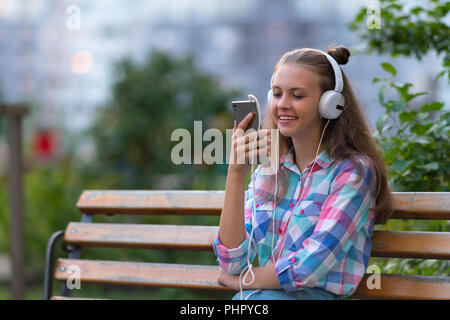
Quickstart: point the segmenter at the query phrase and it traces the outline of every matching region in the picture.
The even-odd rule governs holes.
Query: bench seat
[[[65,230],[54,235],[49,242],[46,266],[46,299],[69,299],[72,291],[65,288],[61,296],[52,296],[51,278],[64,282],[71,277],[70,266],[77,266],[80,271],[80,279],[82,283],[95,283],[138,286],[220,290],[230,290],[216,283],[219,266],[151,263],[124,261],[87,260],[81,258],[82,247],[174,250],[212,251],[212,242],[218,230],[218,226],[167,225],[155,224],[99,223],[92,222],[95,215],[103,214],[130,215],[220,215],[224,197],[224,191],[84,191],[76,205],[83,214],[81,222],[70,222]],[[408,231],[387,231],[375,230],[372,239],[372,257],[450,260],[450,232]],[[450,276],[430,276],[387,274],[380,274],[381,289],[368,289],[367,283],[372,274],[367,273],[352,298],[369,299],[450,299]],[[401,219],[450,220],[450,193],[393,193],[395,210],[392,219]],[[70,252],[69,257],[58,259],[54,268],[52,264],[54,247],[58,239],[62,239],[65,246]]]

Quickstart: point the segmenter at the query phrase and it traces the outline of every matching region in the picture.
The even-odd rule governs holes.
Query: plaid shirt
[[[213,244],[215,254],[221,267],[231,274],[239,274],[247,265],[248,242],[253,225],[254,229],[250,252],[250,262],[258,253],[259,265],[265,265],[269,262],[272,252],[272,240],[274,236],[274,257],[280,257],[276,262],[275,271],[281,286],[288,292],[300,290],[304,287],[318,287],[345,298],[354,293],[366,271],[372,246],[371,239],[375,218],[374,213],[371,209],[375,203],[375,174],[364,157],[360,156],[353,161],[348,159],[338,163],[331,158],[325,150],[319,155],[312,170],[313,160],[301,174],[294,160],[293,147],[280,160],[280,170],[284,170],[288,178],[288,188],[285,198],[279,202],[272,217],[272,202],[265,202],[261,199],[268,193],[273,194],[274,190],[268,187],[260,173],[261,165],[256,169],[252,179],[256,175],[255,188],[255,217],[252,213],[253,194],[251,180],[246,194],[244,207],[246,238],[237,248],[230,249],[221,244],[218,233]],[[355,160],[363,166],[362,178],[358,173]],[[304,181],[312,169],[309,181]],[[303,192],[302,199],[298,199]]]

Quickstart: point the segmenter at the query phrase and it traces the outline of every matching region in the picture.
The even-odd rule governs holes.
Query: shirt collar
[[[294,160],[294,148],[295,147],[291,146],[287,153],[280,158],[280,163],[285,167],[299,174],[299,170]],[[316,165],[318,165],[322,168],[327,168],[335,161],[329,155],[326,150],[325,148],[318,156],[316,161]],[[314,162],[314,160],[313,160],[308,164],[307,168],[311,168]]]

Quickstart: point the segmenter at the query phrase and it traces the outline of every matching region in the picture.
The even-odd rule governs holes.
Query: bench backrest
[[[84,222],[70,222],[64,234],[64,243],[78,249],[84,247],[116,247],[154,249],[212,250],[212,241],[219,227],[213,226],[198,226],[85,223],[91,222],[94,215],[102,214],[163,215],[212,215],[219,216],[223,207],[224,191],[201,191],[162,190],[158,191],[84,191],[80,197],[76,207],[83,213]],[[80,268],[81,282],[87,282],[151,286],[229,290],[216,283],[218,266],[210,266],[146,263],[80,260],[80,251],[66,259],[58,259],[55,271],[55,279],[66,281],[70,275],[68,267],[75,264]],[[450,232],[386,231],[375,230],[372,239],[373,244],[372,257],[388,257],[450,260]],[[450,299],[450,277],[381,274],[381,289],[368,289],[366,280],[372,275],[367,273],[353,297],[357,298],[410,299]],[[450,220],[450,192],[393,193],[395,210],[392,219],[409,219]]]

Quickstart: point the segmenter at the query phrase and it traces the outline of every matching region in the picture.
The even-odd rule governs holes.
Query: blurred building
[[[299,47],[314,47],[325,50],[329,44],[342,44],[352,48],[358,45],[358,37],[347,29],[347,25],[361,7],[366,6],[374,1],[340,0],[286,0],[282,1],[260,0],[147,0],[133,1],[111,0],[2,0],[0,6],[0,84],[3,99],[10,102],[27,101],[34,102],[42,108],[36,120],[41,127],[61,126],[70,130],[77,130],[88,127],[93,118],[95,108],[109,97],[111,82],[114,76],[113,63],[125,57],[142,60],[151,48],[164,48],[177,55],[194,54],[198,66],[204,70],[215,74],[225,86],[242,87],[244,92],[253,93],[263,100],[269,87],[269,80],[275,63],[285,51]],[[360,55],[355,55],[343,69],[350,78],[372,125],[382,110],[376,104],[377,91],[371,83],[372,78],[384,74],[377,63],[391,58]],[[436,57],[431,57],[421,64],[410,59],[400,59],[395,64],[399,71],[399,77],[418,84],[418,90],[430,90],[433,85],[432,79],[439,67]],[[440,99],[446,88],[441,88],[435,93]],[[79,28],[73,23],[79,9]]]

